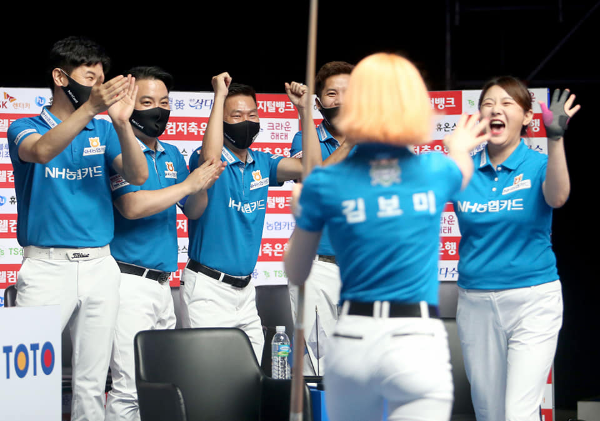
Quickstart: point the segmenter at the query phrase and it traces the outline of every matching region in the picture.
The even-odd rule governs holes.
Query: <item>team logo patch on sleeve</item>
[[[110,183],[111,191],[114,191],[126,186],[130,185],[129,184],[120,174],[116,174],[110,177]]]
[[[260,170],[257,170],[252,172],[253,180],[255,181],[251,182],[250,189],[251,190],[252,190],[267,186],[269,185],[269,177],[263,179]]]
[[[105,152],[106,147],[105,145],[101,145],[99,137],[92,137],[88,139],[89,141],[90,147],[86,148],[84,148],[83,152],[83,156],[97,155],[106,153]]]

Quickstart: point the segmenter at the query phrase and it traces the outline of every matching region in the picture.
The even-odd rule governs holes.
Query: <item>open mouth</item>
[[[491,133],[494,137],[503,133],[505,129],[505,123],[499,120],[492,120],[490,123],[490,127]]]

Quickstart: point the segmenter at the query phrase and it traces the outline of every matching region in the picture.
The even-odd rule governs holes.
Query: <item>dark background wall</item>
[[[355,63],[368,54],[382,50],[402,52],[418,64],[431,90],[479,88],[491,76],[510,73],[527,81],[531,87],[570,88],[584,107],[572,121],[567,137],[566,148],[572,183],[570,202],[555,212],[553,240],[564,290],[565,314],[555,365],[556,408],[575,409],[577,400],[600,395],[600,367],[598,350],[600,281],[592,263],[597,259],[596,186],[593,170],[597,160],[598,130],[596,125],[600,92],[600,76],[594,62],[598,54],[600,11],[597,0],[507,1],[484,0],[393,1],[371,0],[360,3],[332,0],[320,0],[318,17],[317,67],[330,60],[344,60]],[[186,3],[160,1],[150,6],[146,1],[136,9],[127,5],[68,3],[39,7],[11,4],[11,10],[3,16],[0,56],[0,87],[44,87],[43,58],[54,41],[70,34],[88,35],[103,44],[114,59],[111,76],[124,72],[131,66],[143,64],[160,65],[175,75],[176,90],[211,91],[210,77],[227,70],[236,81],[252,84],[260,92],[284,93],[284,81],[305,80],[309,1]]]

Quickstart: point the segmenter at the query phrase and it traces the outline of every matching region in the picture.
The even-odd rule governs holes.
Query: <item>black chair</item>
[[[167,420],[186,421],[219,420],[256,421],[281,420],[289,418],[291,380],[275,380],[265,375],[259,366],[247,335],[238,328],[198,328],[194,329],[155,330],[139,332],[134,339],[135,353],[136,381],[141,421],[162,421]],[[312,414],[309,389],[305,385],[303,398],[304,402],[303,417],[305,421],[312,421]]]
[[[14,307],[16,304],[16,300],[17,290],[15,285],[9,285],[4,291],[4,306],[7,307]]]
[[[294,327],[288,285],[261,285],[256,287],[256,303],[259,316],[262,324],[265,337],[265,344],[263,351],[261,367],[265,373],[271,374],[271,342],[276,330],[276,326],[285,326],[287,335],[293,340]]]

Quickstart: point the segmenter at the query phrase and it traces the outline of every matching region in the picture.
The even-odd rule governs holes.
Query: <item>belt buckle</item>
[[[338,265],[337,264],[335,256],[325,255],[318,255],[318,260],[324,262]]]
[[[158,276],[157,280],[160,284],[164,284],[164,283],[168,282],[168,281],[170,277],[170,273],[168,272],[163,272]]]
[[[239,278],[230,276],[229,279],[231,281],[231,285],[237,288],[244,288],[249,284],[247,283],[245,278]]]
[[[74,261],[83,260],[87,260],[90,258],[90,254],[88,250],[84,251],[71,251],[67,252],[67,256],[69,260]]]

